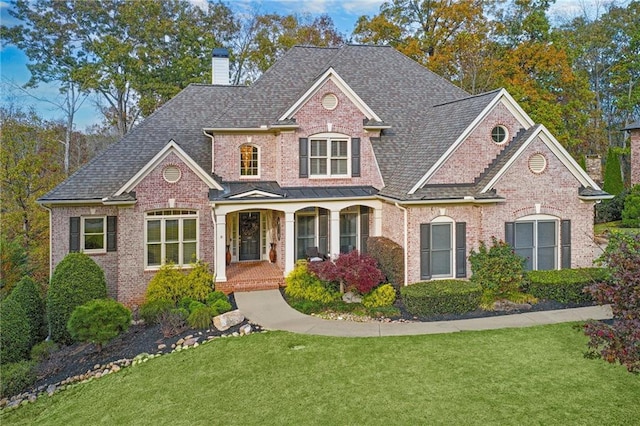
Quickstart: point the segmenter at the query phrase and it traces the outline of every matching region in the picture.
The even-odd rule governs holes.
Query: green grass
[[[622,228],[622,221],[615,221],[611,222],[596,224],[594,226],[594,235],[604,235],[608,232],[621,232],[632,235],[640,234],[640,228]]]
[[[40,397],[36,403],[1,414],[1,425],[21,424],[90,425],[96,424],[247,425],[303,424],[350,425],[478,424],[621,425],[636,424],[640,414],[640,377],[629,374],[623,367],[583,358],[586,338],[570,324],[437,335],[376,338],[333,338],[277,332],[217,340],[195,349],[164,356],[49,397]]]

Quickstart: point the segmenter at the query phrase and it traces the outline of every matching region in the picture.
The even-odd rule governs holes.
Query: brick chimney
[[[630,158],[630,162],[631,170],[630,174],[631,186],[635,185],[640,184],[640,120],[639,120],[629,125],[622,131],[628,131],[630,135],[630,140],[629,144],[631,152]]]
[[[228,49],[224,48],[214,48],[212,52],[212,84],[223,85],[230,85],[230,80],[229,53]]]
[[[601,186],[603,181],[602,178],[602,161],[600,155],[587,155],[585,160],[586,172],[597,184]]]

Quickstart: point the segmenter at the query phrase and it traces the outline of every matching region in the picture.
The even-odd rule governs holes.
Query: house
[[[472,96],[390,47],[347,45],[337,48],[294,47],[250,87],[228,86],[228,55],[224,49],[214,49],[213,65],[214,85],[191,84],[124,137],[38,201],[51,212],[51,268],[70,251],[84,251],[105,269],[110,295],[127,304],[140,304],[149,280],[165,261],[187,266],[195,257],[211,264],[215,271],[217,288],[228,291],[282,284],[282,279],[311,246],[334,257],[354,249],[366,252],[368,236],[386,236],[404,247],[405,284],[432,279],[470,276],[469,251],[493,236],[510,242],[518,253],[526,257],[529,269],[553,269],[590,266],[596,254],[593,239],[594,203],[612,197],[601,190],[542,124],[536,124],[504,89]],[[271,249],[278,282],[261,279],[242,282],[246,267],[269,264]]]
[[[624,128],[623,131],[628,131],[630,136],[630,148],[631,152],[630,159],[631,168],[630,177],[631,186],[640,184],[640,119]]]

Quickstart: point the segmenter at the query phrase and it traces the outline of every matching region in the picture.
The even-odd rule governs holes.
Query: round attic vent
[[[544,172],[547,166],[547,161],[545,157],[541,153],[537,153],[529,156],[529,167],[532,172],[538,174]]]
[[[330,93],[325,95],[322,99],[322,106],[327,110],[333,110],[337,107],[338,103],[338,100],[335,94]]]
[[[164,168],[163,172],[163,176],[166,181],[170,183],[174,183],[179,181],[181,177],[181,172],[179,168],[175,166],[168,166]]]

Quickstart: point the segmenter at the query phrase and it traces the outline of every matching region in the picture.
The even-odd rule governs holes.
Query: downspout
[[[396,202],[395,205],[398,208],[403,211],[404,217],[404,226],[403,228],[404,234],[404,286],[408,286],[408,210]]]

